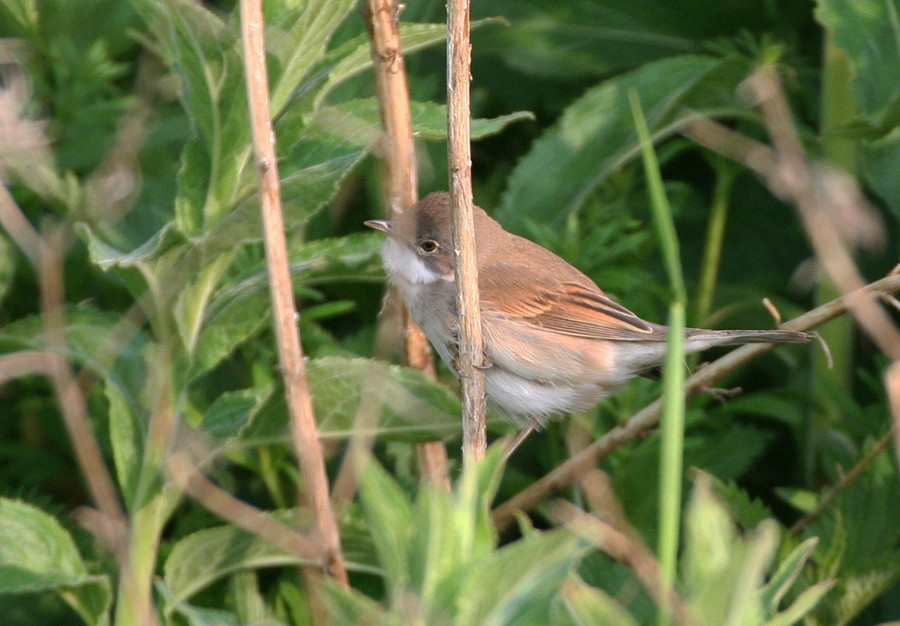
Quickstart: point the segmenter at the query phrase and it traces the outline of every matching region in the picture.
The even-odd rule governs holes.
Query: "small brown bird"
[[[481,208],[474,207],[476,257],[485,356],[490,366],[484,371],[488,400],[505,416],[529,430],[544,423],[551,416],[589,408],[622,387],[630,379],[663,363],[666,351],[667,327],[644,320],[608,297],[592,280],[552,252],[526,239],[507,232]],[[442,192],[429,195],[393,221],[371,220],[365,224],[389,235],[382,249],[383,263],[390,282],[396,286],[411,315],[451,370],[457,353],[457,318],[449,194]],[[808,333],[785,330],[707,330],[690,328],[686,330],[685,351],[691,354],[717,345],[756,342],[802,343],[810,340]]]

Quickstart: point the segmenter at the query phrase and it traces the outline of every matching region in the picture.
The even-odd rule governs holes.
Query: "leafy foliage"
[[[293,556],[183,500],[163,470],[169,452],[188,443],[201,447],[215,482],[282,522],[308,529],[310,521],[293,496],[301,482],[288,443],[287,416],[268,320],[269,302],[236,9],[181,0],[82,0],[76,13],[62,0],[0,0],[0,43],[8,53],[0,70],[0,175],[28,221],[42,234],[60,227],[66,234],[66,359],[76,367],[92,422],[131,523],[126,549],[136,556],[131,573],[151,588],[163,623],[305,623],[315,611]],[[821,33],[848,59],[858,116],[832,134],[856,142],[861,157],[857,174],[877,203],[890,237],[887,249],[862,258],[863,273],[881,276],[895,263],[900,190],[897,0],[820,0],[815,4],[754,0],[744,3],[519,0],[474,5],[475,196],[508,227],[556,251],[645,318],[661,321],[669,296],[652,233],[627,92],[638,94],[655,141],[678,234],[689,298],[704,271],[704,249],[716,243],[723,249],[710,319],[721,326],[771,325],[758,298],[768,295],[786,315],[808,307],[808,295],[790,280],[809,252],[793,214],[750,176],[728,174],[720,159],[677,135],[687,122],[703,114],[763,141],[766,131],[739,87],[755,66],[776,60],[787,89],[810,157],[820,155],[819,129],[831,103],[820,100]],[[496,445],[484,464],[463,470],[451,492],[415,484],[414,443],[457,437],[459,405],[449,385],[371,358],[383,345],[375,326],[381,298],[380,234],[358,232],[375,204],[380,113],[372,84],[370,46],[357,3],[350,0],[266,1],[267,57],[292,272],[317,419],[332,478],[356,438],[375,437],[373,456],[360,473],[359,496],[342,511],[341,532],[352,588],[327,587],[328,611],[337,623],[648,624],[658,612],[631,572],[538,515],[512,536],[494,534],[488,507],[535,480],[564,458],[564,424],[533,435],[504,468]],[[688,406],[685,461],[700,471],[688,508],[678,590],[695,617],[708,624],[860,624],[895,618],[900,571],[897,460],[890,451],[877,457],[800,531],[788,530],[889,428],[881,374],[886,364],[863,342],[855,351],[854,379],[811,395],[809,354],[793,348],[756,364],[726,383],[747,392],[724,403],[701,397]],[[68,511],[89,503],[55,397],[44,380],[31,375],[0,385],[0,478],[0,612],[8,623],[71,623],[73,612],[87,624],[130,623],[123,574],[111,554],[68,523]],[[419,2],[400,15],[424,191],[445,186],[443,75],[443,3]],[[0,359],[47,350],[36,269],[12,232],[0,232]],[[626,517],[649,544],[657,536],[658,437],[648,436],[605,460]],[[575,423],[599,436],[657,395],[658,384],[641,380]],[[727,230],[717,243],[704,235],[716,193],[730,190]],[[822,429],[826,403],[841,409]]]

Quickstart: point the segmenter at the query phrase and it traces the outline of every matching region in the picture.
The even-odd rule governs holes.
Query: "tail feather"
[[[783,330],[710,330],[689,328],[686,332],[686,337],[690,343],[696,343],[705,345],[699,349],[719,345],[729,345],[749,343],[807,343],[812,339],[812,335],[801,331]]]

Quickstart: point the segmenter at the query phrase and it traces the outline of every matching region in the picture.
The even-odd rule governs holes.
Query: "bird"
[[[645,320],[609,297],[594,281],[560,257],[536,243],[507,231],[480,207],[473,207],[477,277],[485,362],[484,371],[487,401],[505,418],[523,429],[516,444],[554,417],[588,409],[621,389],[630,379],[659,367],[667,352],[668,327]],[[380,254],[389,283],[396,287],[412,319],[422,329],[441,358],[457,377],[458,329],[450,196],[445,192],[433,192],[391,220],[368,220],[364,224],[387,235]],[[792,330],[715,330],[686,328],[684,346],[686,355],[716,346],[757,342],[805,343],[812,335]]]

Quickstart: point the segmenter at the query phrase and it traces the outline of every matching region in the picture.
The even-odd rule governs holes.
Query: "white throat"
[[[389,277],[393,282],[402,281],[413,284],[425,285],[448,279],[444,276],[432,270],[422,259],[406,246],[389,236],[385,241],[381,251],[384,265]],[[452,280],[452,274],[449,279]]]

